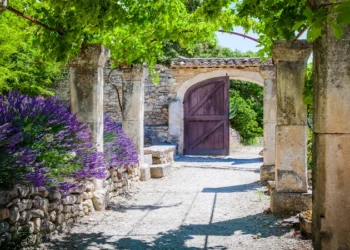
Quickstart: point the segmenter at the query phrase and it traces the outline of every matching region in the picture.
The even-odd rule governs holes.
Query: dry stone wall
[[[129,165],[131,166],[113,167],[108,170],[108,175],[103,184],[103,189],[95,190],[94,182],[86,182],[81,184],[80,187],[72,191],[68,194],[62,194],[61,192],[49,190],[43,187],[35,187],[17,186],[11,190],[0,190],[0,249],[10,242],[22,241],[28,246],[39,244],[44,240],[48,240],[52,234],[69,231],[75,223],[79,221],[82,217],[87,216],[94,212],[102,210],[107,206],[103,197],[107,193],[107,200],[116,196],[124,194],[133,184],[139,180],[140,172],[138,165]]]

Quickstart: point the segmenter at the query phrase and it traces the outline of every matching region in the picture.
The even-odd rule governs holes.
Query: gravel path
[[[54,239],[53,243],[46,245],[48,249],[193,249],[271,249],[275,250],[290,249],[311,249],[311,241],[300,239],[300,235],[294,233],[294,229],[280,217],[264,213],[269,206],[269,197],[264,194],[264,188],[259,183],[259,174],[256,170],[261,164],[261,158],[254,153],[250,152],[245,155],[241,152],[230,157],[217,159],[197,157],[197,161],[189,157],[180,158],[170,175],[162,179],[153,179],[149,181],[137,183],[129,198],[119,198],[113,201],[109,210],[97,213],[83,220],[73,228],[70,234]]]

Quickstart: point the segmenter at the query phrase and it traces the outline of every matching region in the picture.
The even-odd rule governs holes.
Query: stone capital
[[[124,81],[142,81],[143,78],[145,73],[145,68],[147,72],[147,67],[146,65],[142,65],[138,64],[136,65],[132,65],[132,67],[130,68],[123,69],[122,77]]]
[[[273,50],[272,52],[274,61],[277,63],[280,61],[307,61],[312,51],[312,47],[310,43],[305,40],[295,40],[297,41],[291,40],[293,41],[279,40],[281,41],[276,41],[273,46]]]
[[[260,75],[263,77],[261,78],[268,79],[276,79],[276,66],[274,65],[261,65],[260,68]]]
[[[0,0],[0,13],[6,10],[8,3],[8,1],[6,0]]]
[[[81,50],[80,54],[77,57],[71,64],[72,67],[103,67],[106,63],[110,56],[110,51],[102,45],[100,44],[83,44]]]

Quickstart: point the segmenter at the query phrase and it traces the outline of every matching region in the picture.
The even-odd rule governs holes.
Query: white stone
[[[94,195],[92,199],[95,210],[98,211],[104,210],[107,206],[109,201],[108,202],[107,191],[103,189],[99,189],[101,190],[98,190],[93,193]]]

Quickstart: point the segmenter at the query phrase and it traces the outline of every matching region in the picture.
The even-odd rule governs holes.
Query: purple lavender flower
[[[69,112],[69,106],[63,104],[58,98],[54,97],[45,99],[40,97],[31,97],[15,92],[11,92],[6,96],[0,94],[0,187],[10,187],[17,183],[28,184],[35,186],[44,186],[52,188],[60,188],[66,190],[75,185],[72,181],[65,181],[74,177],[78,180],[85,180],[93,178],[105,178],[105,167],[103,153],[96,152],[95,148],[91,142],[91,135],[86,124],[79,122],[74,115]]]

